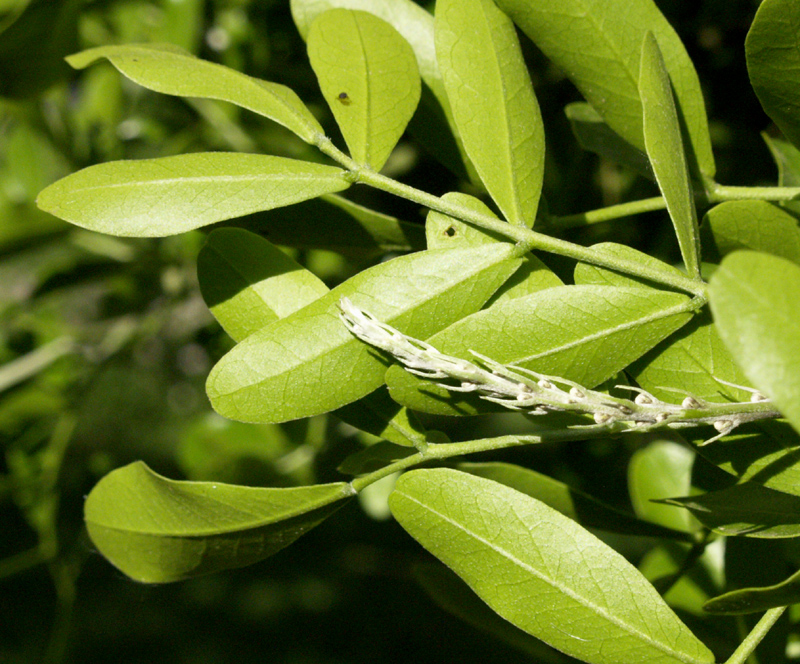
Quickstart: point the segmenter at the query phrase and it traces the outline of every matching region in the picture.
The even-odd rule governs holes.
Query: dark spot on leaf
[[[452,226],[451,226],[446,229],[445,228],[444,234],[449,237],[454,237],[456,234],[456,229]]]
[[[350,105],[352,101],[346,92],[341,92],[337,97],[340,102],[344,105]]]

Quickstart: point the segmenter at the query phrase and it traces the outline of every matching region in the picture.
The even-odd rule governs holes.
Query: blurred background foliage
[[[82,526],[82,499],[97,480],[113,468],[139,458],[169,477],[281,486],[342,479],[334,469],[348,454],[373,441],[329,418],[264,427],[226,422],[211,412],[202,387],[209,368],[233,344],[210,315],[198,291],[195,264],[204,232],[157,240],[131,240],[101,236],[71,226],[37,210],[34,199],[44,186],[71,172],[98,162],[211,150],[259,152],[318,160],[312,149],[281,128],[242,110],[210,101],[164,97],[135,86],[105,63],[76,74],[62,60],[79,49],[112,43],[170,42],[208,59],[296,89],[334,137],[337,131],[322,100],[285,0],[0,0],[0,534],[0,662],[280,662],[304,664],[453,661],[532,662],[526,641],[511,646],[475,630],[438,607],[411,579],[424,553],[387,518],[384,487],[378,486],[278,556],[254,567],[165,587],[136,586],[95,554]],[[758,0],[658,0],[658,4],[681,35],[698,68],[706,93],[721,183],[744,185],[775,181],[776,173],[760,134],[769,125],[747,82],[742,45]],[[579,97],[574,89],[527,41],[525,46],[545,122],[548,149],[545,194],[551,212],[562,215],[656,194],[654,184],[578,148],[562,108]],[[605,441],[509,452],[507,456],[625,507],[625,473],[636,442]],[[372,252],[342,256],[291,231],[303,208],[275,212],[273,229],[292,255],[332,286],[379,258]],[[669,224],[658,214],[561,232],[577,242],[621,241],[664,258],[677,257]],[[411,141],[401,143],[387,166],[386,173],[439,195],[465,186]],[[508,432],[526,424],[520,418],[505,416],[433,423],[455,439]],[[361,203],[420,225],[425,219],[415,207],[360,188],[347,194]],[[537,655],[532,661],[567,661],[554,655]],[[551,266],[566,277],[568,267],[551,260]],[[630,556],[642,554],[629,542]]]

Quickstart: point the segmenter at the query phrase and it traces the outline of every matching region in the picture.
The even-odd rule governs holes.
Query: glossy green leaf
[[[736,250],[745,249],[760,251],[785,258],[800,264],[800,228],[796,217],[778,206],[767,201],[729,201],[716,206],[707,213],[703,223],[708,226],[720,255],[724,256]]]
[[[800,436],[786,421],[780,420],[746,424],[736,429],[734,433],[726,437],[724,445],[711,445],[698,447],[698,453],[716,466],[736,477],[742,482],[756,482],[777,491],[800,496]],[[700,439],[695,443],[701,443],[704,439]]]
[[[576,139],[582,148],[595,153],[613,162],[627,166],[643,176],[651,180],[655,178],[650,162],[645,152],[633,146],[608,126],[600,115],[591,105],[585,102],[574,102],[567,105],[564,110]]]
[[[601,267],[584,263],[577,263],[574,272],[574,283],[580,285],[600,285],[630,287],[655,287],[659,285],[638,278]],[[666,276],[686,276],[680,270],[649,255],[627,246],[611,242],[604,242],[593,245],[592,248],[603,251],[607,255],[617,257],[623,260],[635,262],[646,266],[650,269],[660,271]]]
[[[198,281],[204,299],[215,317],[233,339],[239,341],[269,324],[292,313],[326,294],[329,290],[323,282],[268,241],[243,229],[225,228],[211,231],[197,258]]]
[[[169,44],[132,44],[101,46],[70,56],[67,60],[74,68],[83,69],[101,58],[106,58],[125,76],[142,86],[159,93],[187,97],[215,99],[232,103],[268,118],[286,127],[308,143],[313,143],[323,130],[313,115],[294,92],[285,86],[256,79],[218,64],[201,60],[180,48]]]
[[[312,22],[322,13],[332,9],[339,8],[369,12],[391,25],[410,45],[415,55],[420,75],[426,86],[422,91],[420,108],[408,128],[428,150],[459,175],[467,176],[477,184],[477,176],[463,148],[444,87],[435,53],[433,16],[412,0],[291,0],[291,10],[297,28],[303,38],[307,38]]]
[[[483,463],[462,463],[457,466],[459,470],[491,480],[512,488],[540,501],[587,528],[592,528],[621,534],[679,539],[687,539],[684,533],[640,520],[558,480],[532,470],[511,464],[499,462],[487,462]]]
[[[266,237],[275,244],[300,248],[323,249],[362,259],[393,251],[405,252],[425,249],[425,235],[422,225],[400,221],[396,218],[357,204],[335,194],[328,194],[298,204],[289,208],[280,208],[250,216],[238,222]]]
[[[709,290],[711,309],[723,340],[737,362],[754,385],[773,400],[777,407],[793,425],[800,432],[800,328],[798,324],[798,303],[800,299],[800,266],[784,259],[757,252],[736,252],[725,258],[711,280]]]
[[[651,31],[656,37],[674,87],[680,115],[691,139],[693,154],[703,174],[713,178],[715,169],[703,97],[696,71],[680,39],[652,0],[498,0],[497,4],[576,85],[590,103],[612,129],[638,149],[645,150],[639,87],[641,48],[646,32]]]
[[[455,121],[458,126],[465,148],[488,191],[508,221],[514,224],[532,226],[536,216],[541,189],[544,165],[544,133],[539,109],[513,24],[490,0],[440,0],[436,5],[435,34],[437,56]]]
[[[109,162],[88,167],[54,183],[40,193],[37,202],[40,208],[81,227],[117,236],[160,237],[186,232],[209,224],[259,211],[289,205],[325,194],[341,191],[349,187],[343,170],[329,166],[273,156],[230,153],[197,153],[146,160]]]
[[[368,12],[334,9],[321,14],[312,23],[307,39],[309,57],[323,94],[341,130],[353,159],[379,172],[403,133],[417,106],[420,96],[420,78],[414,53],[409,45],[392,26]]]
[[[511,623],[560,650],[583,661],[596,664],[658,664],[714,662],[713,655],[673,613],[649,583],[623,557],[568,518],[533,498],[490,480],[448,469],[414,470],[400,477],[389,502],[395,518],[415,539],[457,573],[490,607]]]
[[[513,258],[513,246],[500,244],[472,249],[427,251],[400,257],[365,270],[310,305],[249,337],[225,356],[212,371],[208,379],[207,390],[213,406],[224,416],[243,421],[279,422],[326,412],[350,403],[370,393],[382,384],[387,360],[348,332],[338,315],[338,301],[345,296],[383,321],[416,337],[427,337],[478,309],[519,266],[520,260]]]
[[[134,580],[150,583],[165,583],[255,563],[286,547],[339,508],[342,500],[355,494],[347,482],[292,488],[254,488],[217,483],[173,481],[155,474],[143,462],[135,462],[106,475],[92,490],[85,503],[85,518],[90,537],[97,548],[110,562]]]
[[[469,359],[472,350],[504,364],[513,364],[545,374],[567,378],[591,389],[614,375],[688,321],[690,316],[683,310],[688,299],[685,295],[641,289],[600,286],[564,286],[543,290],[529,295],[497,303],[450,326],[426,340],[443,353]],[[439,414],[456,415],[474,413],[477,396],[451,392],[394,366],[387,374],[387,383],[393,398],[413,409]]]
[[[669,505],[659,504],[652,501],[679,495],[687,495],[691,489],[691,475],[695,454],[689,447],[667,438],[654,437],[647,445],[637,450],[630,459],[628,470],[628,483],[631,499],[636,515],[640,518],[665,527],[684,532],[691,532],[697,529],[697,525],[689,513]]]
[[[711,492],[698,496],[662,499],[663,504],[685,508],[692,514],[706,527],[726,536],[744,536],[762,538],[791,538],[800,536],[800,497],[787,494],[769,489],[757,483],[749,482],[718,491]]]
[[[672,87],[668,71],[655,37],[648,32],[643,42],[639,86],[642,103],[645,147],[675,229],[682,257],[690,276],[700,277],[700,246],[698,220],[694,200],[694,194],[684,150],[678,113],[674,103]]]
[[[717,614],[739,615],[765,611],[771,608],[791,605],[800,603],[800,570],[781,583],[770,586],[753,588],[745,588],[732,591],[709,600],[703,607],[708,613]]]
[[[760,5],[746,38],[745,45],[748,72],[751,83],[765,111],[795,146],[800,146],[800,93],[798,89],[796,73],[800,65],[800,45],[797,40],[797,35],[800,30],[800,6],[793,0],[764,0]]]
[[[720,337],[716,326],[710,321],[710,316],[701,314],[689,323],[679,332],[668,340],[660,344],[632,365],[629,370],[639,385],[664,401],[678,404],[688,394],[713,402],[746,401],[750,398],[750,393],[718,382],[716,378],[745,387],[749,384],[748,379],[736,363]]]

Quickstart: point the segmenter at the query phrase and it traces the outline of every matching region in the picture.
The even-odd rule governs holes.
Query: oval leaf
[[[224,228],[211,231],[197,257],[197,274],[202,295],[212,313],[233,340],[239,341],[269,324],[292,313],[326,294],[329,290],[323,282],[268,241],[244,229]]]
[[[638,149],[645,150],[639,83],[641,48],[647,30],[652,31],[664,56],[667,69],[674,85],[679,113],[691,139],[692,149],[701,173],[713,178],[715,168],[702,92],[694,66],[678,36],[652,0],[497,0],[498,5],[574,83],[612,129]]]
[[[112,45],[95,48],[70,56],[67,60],[74,68],[83,69],[101,58],[106,58],[126,77],[148,89],[165,94],[187,97],[215,99],[232,103],[266,117],[288,128],[308,143],[313,143],[317,137],[325,133],[313,115],[291,89],[281,85],[253,78],[221,65],[201,60],[180,48],[169,44],[133,44],[129,45]]]
[[[544,133],[539,109],[513,24],[490,0],[440,0],[436,6],[435,29],[436,51],[452,111],[466,150],[488,191],[508,221],[514,224],[532,226],[537,212],[544,167]]]
[[[685,156],[679,120],[674,102],[671,82],[660,49],[653,34],[648,32],[643,42],[639,86],[643,111],[643,127],[646,150],[675,229],[680,249],[686,268],[690,275],[700,278],[700,251],[699,230],[696,209],[694,203],[694,193]]]
[[[41,209],[81,227],[117,236],[160,237],[182,233],[213,223],[256,212],[289,205],[325,194],[341,191],[350,186],[340,168],[273,156],[231,153],[198,153],[146,160],[111,162],[88,167],[54,183],[40,193],[37,202]]]
[[[519,266],[520,259],[513,258],[513,246],[497,244],[473,249],[428,251],[397,258],[363,271],[315,302],[264,330],[249,337],[225,356],[212,371],[208,379],[207,390],[214,408],[224,416],[243,421],[280,422],[330,411],[367,395],[383,383],[386,361],[349,333],[339,318],[338,302],[344,295],[382,320],[413,336],[429,336],[443,327],[477,310]]]
[[[457,573],[490,607],[511,623],[569,655],[594,664],[642,664],[713,663],[713,654],[690,632],[641,574],[623,557],[568,518],[533,498],[489,480],[448,469],[414,470],[400,477],[388,502],[396,519],[415,539]]]
[[[800,329],[797,318],[800,299],[800,266],[781,258],[761,253],[743,251],[736,252],[725,258],[711,280],[709,290],[711,309],[723,340],[746,375],[758,389],[771,398],[797,431],[800,431]]]
[[[800,45],[796,39],[800,29],[800,5],[793,0],[764,0],[760,5],[746,38],[745,45],[748,72],[751,83],[765,111],[795,146],[800,146],[800,91],[797,86],[796,72],[800,66]]]
[[[768,202],[751,200],[752,201],[729,201],[716,206],[706,214],[704,221],[712,235],[715,245],[722,257],[736,250],[745,249],[760,251],[785,258],[794,262],[800,264],[800,230],[796,217],[778,206]]]
[[[445,354],[470,359],[472,350],[503,364],[512,364],[544,374],[566,378],[591,389],[614,375],[688,321],[691,316],[684,311],[689,298],[684,295],[640,288],[621,288],[605,286],[562,286],[548,289],[495,304],[452,325],[426,341]],[[439,414],[457,415],[475,412],[476,396],[450,392],[430,382],[393,367],[387,374],[387,383],[394,398],[411,408]]]
[[[339,508],[342,500],[355,494],[347,482],[292,488],[255,488],[207,482],[172,481],[154,473],[142,462],[136,462],[107,474],[92,490],[85,503],[85,520],[92,541],[106,558],[129,577],[146,583],[165,583],[255,563],[286,547]]]
[[[403,133],[417,106],[420,96],[420,78],[414,53],[409,45],[392,26],[367,12],[336,9],[321,14],[313,23],[308,35],[308,54],[322,91],[341,130],[353,160],[377,171],[381,169]]]

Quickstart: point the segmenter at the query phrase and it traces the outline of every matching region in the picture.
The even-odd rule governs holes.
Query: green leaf
[[[751,83],[765,111],[794,146],[800,146],[800,92],[797,87],[796,71],[800,68],[800,47],[796,37],[800,29],[800,6],[792,0],[764,0],[760,5],[746,38],[745,45],[748,72]]]
[[[459,470],[500,483],[538,500],[587,528],[592,528],[627,535],[671,538],[681,540],[687,539],[684,533],[640,520],[564,483],[532,470],[511,464],[498,462],[462,463],[457,466]]]
[[[268,241],[244,229],[224,228],[211,231],[198,255],[197,262],[198,281],[204,299],[215,317],[234,340],[239,341],[269,324],[292,313],[326,294],[329,290],[323,282]]]
[[[608,126],[590,104],[583,102],[574,102],[567,105],[564,110],[574,134],[580,146],[584,149],[595,153],[609,160],[629,167],[637,173],[650,180],[655,179],[648,157],[643,151],[633,146]]]
[[[474,249],[429,251],[400,257],[365,270],[310,305],[249,337],[225,356],[212,371],[208,379],[207,390],[213,406],[224,416],[243,421],[279,422],[326,412],[350,403],[370,393],[383,383],[386,360],[349,333],[337,314],[339,300],[344,296],[389,324],[415,337],[427,337],[478,309],[519,266],[520,260],[513,257],[513,246],[498,244]]]
[[[544,133],[539,109],[513,24],[490,0],[440,0],[436,6],[435,35],[437,56],[453,114],[466,150],[488,191],[508,221],[514,224],[532,226],[536,216],[541,189],[544,165]]]
[[[417,106],[420,96],[420,79],[415,56],[410,46],[391,25],[367,12],[336,9],[323,13],[315,19],[307,36],[309,57],[324,96],[341,130],[353,159],[379,172],[403,133]]]
[[[149,583],[165,583],[255,563],[286,547],[339,508],[342,500],[355,494],[347,482],[292,488],[255,488],[207,482],[172,481],[153,473],[143,462],[135,462],[106,475],[92,490],[85,503],[85,519],[92,542],[110,562],[134,580]]]
[[[724,256],[736,250],[745,249],[760,251],[785,258],[800,264],[800,231],[797,218],[778,206],[765,201],[729,201],[716,206],[706,213],[703,224],[708,226],[720,255]]]
[[[784,259],[756,252],[736,252],[725,258],[711,279],[709,291],[711,309],[723,340],[744,372],[756,387],[773,400],[776,406],[798,431],[800,431],[800,328],[797,323],[798,303],[800,299],[800,266]]]
[[[512,364],[544,374],[562,377],[591,388],[610,378],[689,320],[684,307],[689,298],[681,294],[637,288],[622,288],[603,286],[563,286],[543,290],[530,295],[496,303],[491,307],[457,322],[426,341],[445,354],[470,359],[472,350],[503,364]],[[394,367],[387,372],[386,380],[393,398],[413,409],[439,414],[456,415],[474,413],[477,396],[451,392],[435,384]]]
[[[762,136],[772,155],[778,169],[778,185],[784,187],[795,187],[800,186],[800,150],[790,143],[780,138],[770,136],[763,131]]]
[[[574,283],[580,285],[600,285],[630,287],[654,287],[658,285],[648,281],[601,267],[584,263],[577,263],[574,272]],[[680,270],[649,255],[627,246],[611,242],[605,242],[592,245],[592,248],[603,252],[607,255],[616,257],[626,261],[636,262],[645,266],[652,270],[658,270],[666,276],[686,276]]]
[[[693,189],[686,160],[678,114],[675,106],[670,78],[657,42],[652,33],[648,32],[642,45],[642,58],[639,85],[643,111],[643,127],[646,150],[675,229],[682,257],[690,276],[700,278],[700,249],[699,230]]]
[[[83,69],[101,58],[106,58],[125,76],[142,86],[160,93],[184,97],[215,99],[232,103],[268,118],[286,127],[308,143],[314,143],[317,137],[325,133],[313,115],[292,90],[282,85],[256,79],[221,65],[201,60],[179,48],[168,44],[133,44],[129,45],[112,45],[95,48],[70,56],[67,60],[74,68]]]
[[[757,483],[749,482],[698,496],[662,499],[661,503],[685,508],[705,526],[720,534],[728,536],[745,536],[759,538],[792,538],[800,536],[800,497],[787,494],[769,489]]]
[[[731,387],[715,380],[719,379],[739,385],[749,386],[747,378],[734,360],[730,352],[721,339],[717,328],[706,314],[701,314],[689,323],[677,334],[659,345],[631,366],[629,370],[639,385],[659,398],[670,403],[680,403],[687,393],[711,402],[748,401],[751,393]]]
[[[691,532],[697,529],[697,524],[687,512],[675,509],[652,501],[676,495],[687,495],[691,488],[691,476],[695,453],[685,445],[654,434],[649,444],[637,450],[630,459],[628,470],[628,483],[631,499],[635,512],[638,517],[665,527],[684,532]]]
[[[703,97],[696,71],[680,39],[652,0],[498,0],[497,4],[575,84],[587,100],[613,130],[638,149],[645,150],[639,87],[641,49],[647,30],[655,34],[675,90],[679,113],[691,139],[692,151],[702,173],[713,178],[715,169]]]
[[[349,187],[344,171],[334,167],[279,157],[236,153],[197,153],[147,160],[109,162],[88,167],[54,183],[40,193],[37,202],[40,208],[81,227],[117,236],[160,237],[182,233],[216,222],[263,210],[289,205],[325,194],[341,191]]]
[[[391,251],[404,252],[425,249],[425,236],[423,227],[419,224],[412,224],[354,203],[335,194],[329,194],[297,204],[289,208],[280,208],[251,216],[238,222],[266,237],[275,244],[300,248],[323,249],[362,259],[373,257]]]
[[[396,461],[418,453],[415,449],[405,446],[401,446],[385,441],[381,441],[350,455],[336,468],[338,472],[349,475],[362,475],[378,470]]]
[[[732,591],[709,600],[702,608],[709,613],[715,614],[740,615],[765,611],[771,608],[786,606],[800,603],[800,570],[780,583],[771,586],[752,588],[745,588]]]
[[[713,663],[713,655],[683,624],[639,572],[620,555],[571,520],[536,500],[495,482],[449,469],[414,470],[401,476],[389,501],[396,520],[422,545],[451,568],[497,613],[518,627],[558,649],[585,662],[599,664]]]

